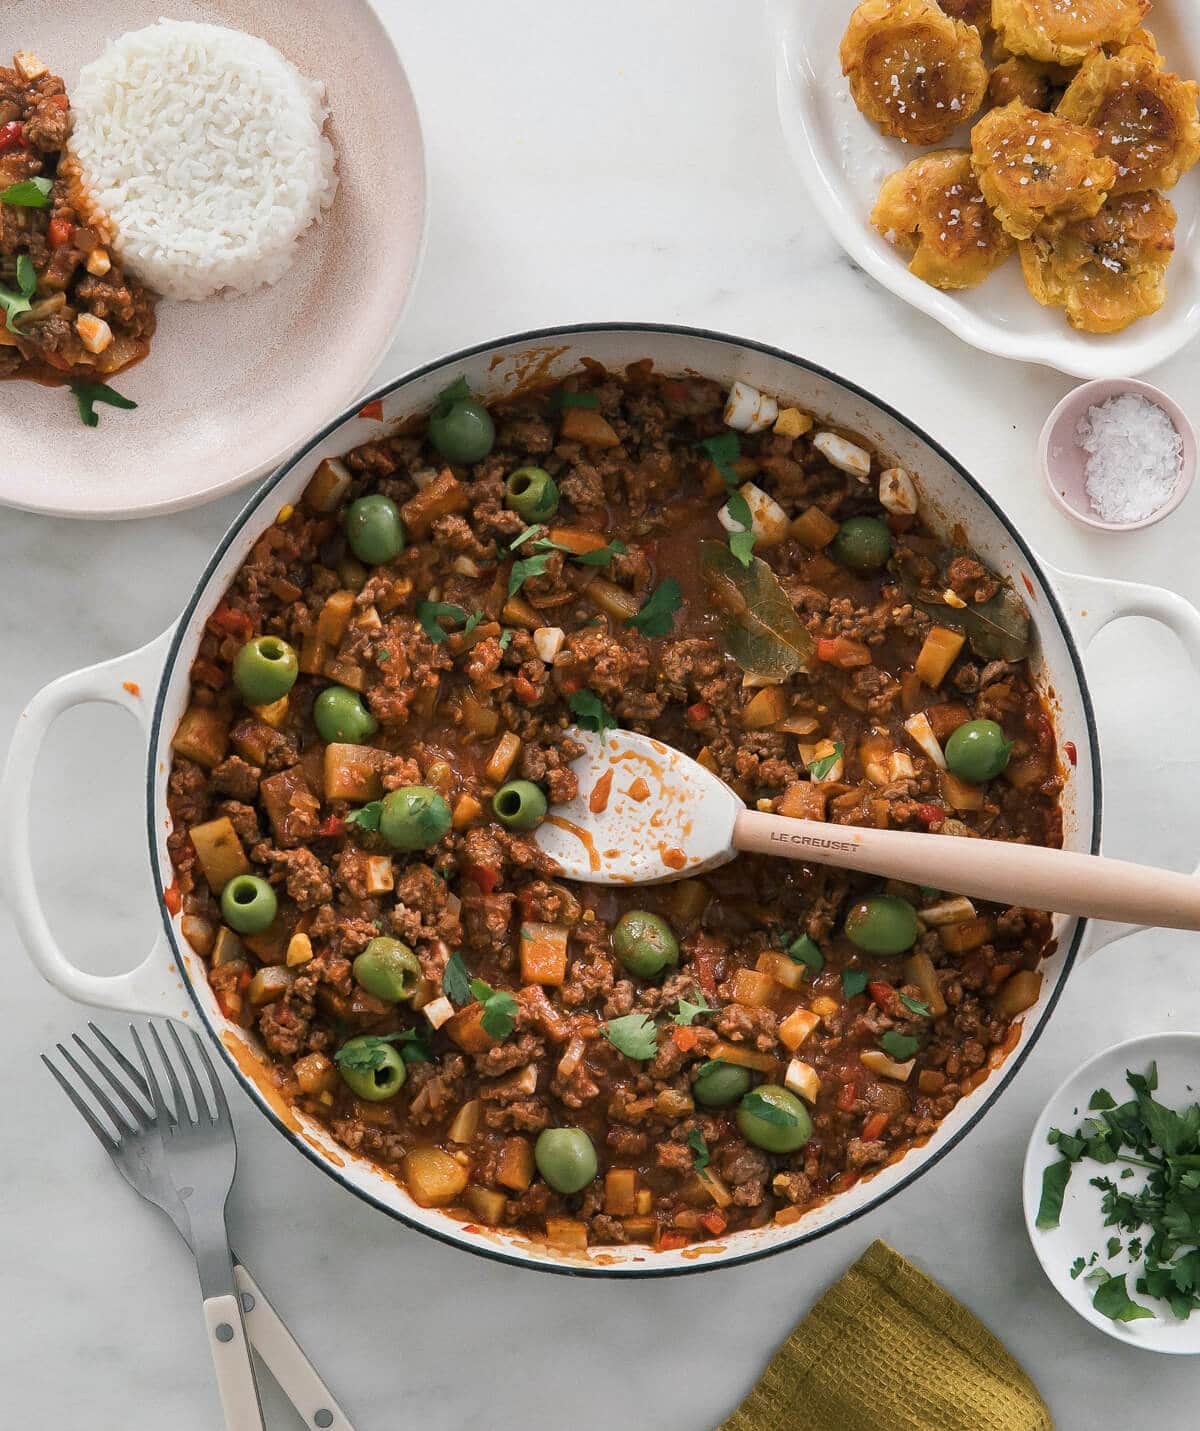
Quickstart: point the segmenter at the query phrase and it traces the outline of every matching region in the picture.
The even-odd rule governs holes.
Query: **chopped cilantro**
[[[793,961],[805,965],[811,969],[814,975],[818,973],[823,969],[825,961],[822,952],[815,942],[807,935],[802,935],[787,946],[786,952]]]
[[[1071,1266],[1069,1275],[1073,1280],[1078,1278],[1080,1274],[1084,1271],[1086,1264],[1084,1256],[1080,1256],[1075,1259]]]
[[[22,254],[17,258],[16,275],[19,292],[14,293],[0,285],[0,309],[6,314],[6,325],[9,331],[19,334],[20,330],[16,326],[15,319],[29,312],[32,306],[31,300],[36,291],[36,273],[32,262],[27,254]]]
[[[461,952],[456,950],[450,956],[443,972],[442,985],[443,992],[455,1006],[460,1007],[469,1002],[472,996],[471,979]]]
[[[527,527],[510,543],[508,549],[510,552],[516,550],[526,542],[538,533],[547,530],[541,525],[536,524]]]
[[[866,973],[859,970],[847,969],[842,971],[842,984],[844,996],[848,999],[855,997],[864,991],[869,981]]]
[[[557,412],[569,408],[577,408],[594,410],[599,408],[600,402],[598,395],[591,392],[573,392],[560,388],[553,392],[548,401],[548,407],[551,412]]]
[[[0,193],[0,202],[13,206],[43,209],[50,206],[50,198],[53,187],[53,180],[45,177],[37,177],[13,183]]]
[[[579,552],[546,536],[538,539],[534,544],[536,550],[545,552],[562,551],[579,564],[591,567],[604,567],[610,563],[614,555],[622,555],[627,553],[628,549],[624,542],[616,538],[600,548],[585,552]],[[518,541],[524,541],[526,534],[522,534]],[[518,544],[513,542],[510,551]],[[537,530],[532,527],[529,531]]]
[[[730,518],[741,528],[729,535],[729,547],[735,558],[745,567],[750,567],[755,540],[752,528],[753,522],[751,510],[746,498],[737,490],[730,492],[726,506]]]
[[[635,1060],[647,1061],[655,1057],[657,1050],[657,1030],[653,1020],[643,1013],[635,1013],[607,1021],[601,1026],[605,1038],[622,1053]]]
[[[931,1017],[931,1010],[929,1005],[902,992],[898,995],[901,1002],[914,1016],[925,1018]]]
[[[437,644],[444,642],[451,633],[442,622],[449,622],[456,626],[464,624],[468,619],[468,613],[463,607],[452,603],[422,601],[417,604],[416,612],[417,620],[431,641]]]
[[[513,629],[504,627],[498,640],[499,648],[502,653],[506,651],[511,643],[514,633]]]
[[[402,1031],[385,1035],[366,1035],[355,1037],[334,1054],[334,1062],[349,1071],[362,1072],[372,1072],[382,1067],[384,1062],[384,1048],[389,1045],[396,1045],[405,1063],[431,1062],[432,1055],[421,1031],[414,1029],[407,1029]]]
[[[913,1057],[919,1048],[919,1040],[911,1036],[901,1034],[894,1030],[889,1030],[880,1037],[880,1046],[890,1057],[899,1062],[903,1062]]]
[[[391,654],[389,649],[385,647],[376,649],[375,658],[378,664],[386,664],[391,658]]]
[[[834,743],[834,750],[832,754],[816,760],[809,766],[809,772],[813,781],[821,781],[829,774],[837,763],[844,755],[844,743],[840,741]]]
[[[793,1127],[796,1123],[796,1117],[792,1112],[770,1100],[757,1091],[752,1090],[743,1097],[740,1104],[740,1110],[761,1121],[778,1126]]]
[[[509,576],[507,592],[509,598],[515,596],[527,579],[544,574],[550,559],[550,553],[543,553],[513,563]]]
[[[1064,1196],[1071,1172],[1071,1163],[1064,1158],[1046,1167],[1043,1173],[1041,1197],[1034,1225],[1041,1230],[1059,1226]]]
[[[571,694],[568,703],[582,728],[599,734],[602,738],[607,730],[617,728],[617,722],[607,710],[598,696],[589,689],[585,688]]]
[[[698,1016],[714,1011],[702,992],[697,992],[698,1003],[686,998],[680,998],[677,1013],[672,1016],[673,1022],[678,1025],[684,1027],[691,1026]]]
[[[653,591],[637,613],[627,619],[626,624],[635,628],[648,637],[666,636],[673,628],[674,618],[682,603],[680,585],[674,578],[666,577]]]
[[[379,830],[382,812],[382,801],[377,800],[370,802],[346,815],[345,823],[350,826],[355,826],[364,831],[375,832]]]
[[[698,445],[708,456],[727,485],[736,485],[740,479],[733,465],[741,455],[740,440],[736,431],[724,430],[719,435],[702,440]]]
[[[485,1032],[497,1040],[504,1040],[513,1030],[517,1008],[516,1001],[510,993],[495,990],[482,979],[477,978],[470,980],[470,994],[483,1005],[481,1024]]]
[[[699,1128],[693,1128],[688,1132],[686,1142],[693,1155],[693,1166],[697,1172],[703,1171],[709,1164],[711,1160],[708,1148],[702,1133]]]
[[[1125,1275],[1108,1277],[1100,1283],[1093,1297],[1092,1305],[1097,1311],[1115,1321],[1125,1322],[1154,1317],[1151,1309],[1133,1301],[1128,1295],[1125,1283]]]
[[[95,427],[99,425],[99,416],[95,410],[95,404],[99,402],[124,410],[133,410],[137,408],[137,403],[123,396],[105,383],[77,381],[70,384],[82,421],[86,426]]]

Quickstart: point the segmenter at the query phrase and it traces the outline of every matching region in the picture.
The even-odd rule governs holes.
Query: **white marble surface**
[[[771,66],[754,8],[703,0],[610,0],[605,6],[464,0],[447,7],[382,0],[422,103],[433,179],[429,260],[384,376],[460,344],[546,322],[623,318],[695,322],[782,345],[853,377],[926,425],[992,488],[1045,556],[1068,567],[1158,581],[1200,600],[1195,495],[1167,525],[1129,539],[1085,536],[1052,509],[1033,471],[1035,433],[1068,380],[978,355],[886,295],[851,267],[807,207],[777,133]],[[233,1238],[363,1431],[636,1427],[694,1431],[715,1425],[749,1388],[772,1349],[818,1294],[876,1236],[885,1237],[947,1286],[1004,1339],[1038,1382],[1064,1431],[1114,1424],[1115,1408],[1136,1405],[1166,1431],[1194,1425],[1194,1366],[1117,1347],[1073,1316],[1046,1283],[1027,1244],[1019,1208],[1019,1168],[1027,1132],[1049,1089],[1089,1052],[1142,1031],[1200,1026],[1195,939],[1143,933],[1080,966],[1046,1035],[1003,1100],[958,1151],[875,1215],[804,1249],[749,1267],[670,1283],[586,1284],[490,1265],[412,1234],[342,1193],[270,1130],[233,1088],[242,1166],[229,1209]],[[86,1018],[34,976],[0,910],[5,1036],[0,1047],[0,1374],[7,1427],[207,1431],[219,1422],[189,1262],[173,1231],[124,1186],[35,1059]],[[139,645],[168,624],[237,505],[236,499],[179,517],[104,527],[0,513],[0,741],[29,695],[57,674]],[[141,760],[132,729],[115,711],[74,711],[55,731],[38,775],[38,863],[54,926],[87,967],[112,970],[134,963],[154,930],[140,812]],[[1194,719],[1185,713],[1200,691],[1173,640],[1147,624],[1125,623],[1102,636],[1090,658],[1106,753],[1109,851],[1184,866],[1200,851]],[[1150,376],[1195,408],[1196,350]],[[267,1389],[271,1427],[300,1426],[276,1391]]]

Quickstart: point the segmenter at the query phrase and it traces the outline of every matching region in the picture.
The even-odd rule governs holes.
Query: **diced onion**
[[[916,515],[918,511],[918,498],[915,486],[909,474],[903,468],[889,468],[880,474],[879,483],[879,499],[882,506],[892,514],[906,516]]]
[[[751,515],[751,528],[756,542],[764,546],[778,545],[787,539],[790,533],[790,521],[783,509],[772,497],[755,484],[747,482],[740,487],[739,493],[748,505]],[[739,532],[745,529],[730,513],[727,505],[719,511],[719,521],[728,532]]]
[[[792,1059],[785,1074],[784,1087],[811,1103],[815,1103],[821,1087],[821,1081],[815,1070],[809,1064],[797,1059]]]
[[[422,1011],[432,1027],[437,1030],[454,1016],[454,1008],[448,997],[444,995],[435,999],[423,1007]]]
[[[761,394],[758,390],[740,381],[735,381],[731,387],[724,412],[723,421],[727,426],[736,430],[752,433],[764,430],[774,423],[778,415],[778,404],[774,398]]]
[[[922,711],[909,717],[904,723],[905,730],[917,746],[933,761],[937,768],[944,771],[947,767],[943,751],[927,717]]]
[[[543,662],[552,663],[564,646],[565,635],[563,629],[556,627],[541,627],[534,631],[532,637],[533,643],[538,656]]]
[[[872,461],[870,453],[836,434],[829,432],[819,432],[813,440],[813,445],[833,466],[863,481],[869,477]]]

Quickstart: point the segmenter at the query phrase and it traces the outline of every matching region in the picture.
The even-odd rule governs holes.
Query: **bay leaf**
[[[1031,654],[1034,643],[1029,614],[1024,602],[1009,586],[1004,586],[987,602],[979,604],[970,603],[964,608],[951,607],[939,601],[926,599],[934,593],[920,590],[913,579],[906,575],[905,582],[906,593],[917,607],[939,625],[961,632],[966,636],[971,651],[982,660],[1021,661]],[[942,574],[944,585],[945,565]]]
[[[711,539],[700,542],[700,570],[722,620],[722,637],[727,651],[748,674],[779,680],[811,667],[815,652],[815,643],[769,564],[754,556],[748,566],[743,566],[725,544]]]

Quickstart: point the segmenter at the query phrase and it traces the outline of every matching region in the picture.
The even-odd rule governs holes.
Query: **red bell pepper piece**
[[[253,625],[247,614],[221,603],[210,616],[208,624],[223,633],[243,641],[248,640],[253,632]]]
[[[535,704],[539,698],[538,688],[526,677],[522,674],[518,674],[515,678],[513,684],[513,692],[517,700],[527,705]]]
[[[382,420],[384,415],[382,402],[379,398],[369,402],[359,409],[358,416],[371,419]]]
[[[6,153],[25,148],[23,125],[22,121],[12,121],[0,126],[0,154]]]
[[[464,866],[462,873],[463,877],[475,883],[484,896],[493,893],[499,884],[499,874],[497,870],[491,867],[475,864]]]
[[[711,707],[706,702],[697,702],[687,708],[686,717],[690,723],[697,724],[707,720],[711,714]]]
[[[348,826],[344,818],[337,816],[329,816],[319,826],[317,832],[318,837],[329,838],[337,838],[346,834]]]
[[[171,884],[164,889],[164,903],[168,911],[173,917],[179,914],[182,906],[182,897],[177,881],[173,880]]]
[[[888,1121],[887,1115],[882,1112],[876,1112],[868,1117],[863,1124],[862,1137],[864,1141],[873,1141],[879,1139],[886,1129]]]
[[[713,1236],[719,1236],[724,1233],[728,1225],[726,1219],[718,1209],[711,1209],[700,1217],[700,1225]]]
[[[61,247],[70,242],[74,235],[75,225],[69,221],[55,216],[51,220],[48,227],[48,241],[51,248],[56,249]]]
[[[943,807],[933,804],[920,804],[917,811],[918,817],[926,826],[944,822],[946,818],[946,812]]]

